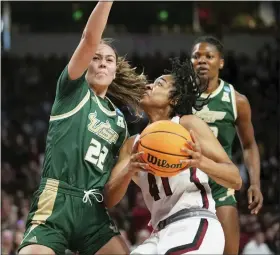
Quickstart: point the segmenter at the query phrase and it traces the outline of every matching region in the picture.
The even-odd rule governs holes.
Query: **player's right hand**
[[[145,153],[143,151],[138,153],[138,146],[140,142],[140,139],[134,144],[130,158],[130,160],[128,166],[128,170],[134,173],[135,173],[139,171],[145,171],[148,169],[149,165],[143,161],[141,156]]]
[[[189,157],[191,158],[180,160],[180,163],[187,163],[186,168],[197,167],[199,169],[202,158],[202,150],[199,142],[193,130],[190,130],[190,133],[192,140],[187,142],[187,146],[186,146],[180,149],[185,152],[186,152]]]

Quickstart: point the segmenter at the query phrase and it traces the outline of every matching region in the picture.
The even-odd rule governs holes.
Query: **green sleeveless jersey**
[[[194,114],[199,117],[207,123],[219,141],[230,158],[232,157],[232,145],[236,134],[235,123],[237,116],[235,93],[233,86],[222,80],[220,80],[220,84],[216,90],[211,93],[209,103],[203,107],[202,111],[194,111]],[[201,97],[205,98],[209,95],[204,93]]]
[[[125,120],[121,111],[115,107],[111,101],[107,98],[104,99],[95,95],[95,94],[89,87],[85,79],[85,74],[78,79],[73,81],[68,78],[68,65],[62,73],[58,81],[57,86],[55,101],[52,108],[46,142],[46,149],[42,177],[51,178],[66,182],[72,186],[85,190],[89,190],[95,188],[102,189],[107,182],[114,164],[114,159],[120,148],[126,139],[128,134]]]

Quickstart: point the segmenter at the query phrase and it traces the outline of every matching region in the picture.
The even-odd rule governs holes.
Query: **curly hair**
[[[170,97],[174,103],[172,106],[171,116],[180,115],[187,115],[192,114],[193,107],[196,111],[200,111],[203,107],[203,106],[207,104],[209,100],[209,96],[206,98],[200,98],[201,94],[206,91],[208,84],[202,85],[200,79],[194,70],[193,66],[191,62],[188,58],[183,62],[178,58],[171,59],[172,70],[168,72],[173,76],[174,82],[174,88],[171,92]]]
[[[131,107],[136,113],[139,117],[142,111],[140,107],[139,103],[145,91],[145,87],[147,83],[147,79],[143,72],[139,75],[136,71],[136,67],[131,67],[131,65],[126,61],[125,57],[120,57],[115,49],[112,45],[113,39],[107,39],[102,39],[101,43],[110,46],[114,51],[116,55],[117,68],[116,73],[116,77],[112,83],[109,87],[107,92],[109,96],[126,105]]]

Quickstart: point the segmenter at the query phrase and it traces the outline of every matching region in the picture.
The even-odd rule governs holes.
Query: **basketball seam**
[[[189,159],[192,157],[185,155],[180,155],[176,154],[168,153],[161,151],[149,148],[145,146],[141,143],[141,142],[140,140],[140,145],[146,149],[150,149],[149,150],[161,153],[168,155],[174,156],[178,156],[187,157],[185,158]]]
[[[182,169],[174,169],[174,171],[171,171],[169,170],[173,168],[166,168],[167,171],[163,171],[163,169],[161,170],[152,166],[149,164],[149,167],[153,168],[152,169],[162,173],[175,173],[181,170]]]
[[[155,133],[159,133],[162,132],[176,135],[182,138],[187,141],[189,140],[185,137],[173,132],[167,131],[153,131],[151,132],[150,132],[146,134],[145,134],[141,137],[139,138],[141,139],[147,135]]]

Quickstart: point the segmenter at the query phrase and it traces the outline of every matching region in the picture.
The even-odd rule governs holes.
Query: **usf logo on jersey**
[[[202,110],[198,111],[193,110],[193,113],[197,116],[202,119],[207,123],[213,123],[218,120],[221,120],[225,118],[226,112],[220,111],[212,111],[209,109],[207,105],[205,105]]]
[[[88,114],[88,117],[90,121],[90,122],[88,125],[88,130],[106,141],[110,144],[114,143],[115,145],[119,137],[118,133],[115,132],[112,128],[108,120],[105,121],[107,122],[103,122],[97,119],[97,114],[96,112]]]

